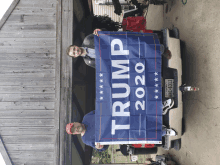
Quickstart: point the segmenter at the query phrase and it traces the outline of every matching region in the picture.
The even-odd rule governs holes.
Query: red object
[[[71,129],[73,125],[73,123],[70,123],[66,125],[66,131],[68,134],[72,134]]]
[[[145,144],[145,148],[154,148],[156,146],[153,144]]]
[[[137,148],[141,148],[142,146],[142,144],[132,144],[133,147]]]
[[[151,30],[146,30],[146,19],[142,16],[139,16],[135,17],[128,17],[123,19],[122,23],[123,31],[129,31],[138,32],[149,33],[153,33],[153,31]]]
[[[147,148],[154,148],[156,146],[153,144],[145,144],[144,147]],[[142,146],[142,144],[133,144],[131,145],[135,148],[141,148]]]

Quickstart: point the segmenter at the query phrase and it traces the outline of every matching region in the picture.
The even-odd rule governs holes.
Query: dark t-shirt
[[[94,148],[95,149],[101,152],[102,151],[104,151],[110,146],[106,145],[101,149],[99,150],[95,148],[95,114],[94,112],[96,111],[91,111],[91,112],[85,115],[82,122],[85,126],[86,127],[86,131],[84,135],[83,134],[82,139],[83,143]]]
[[[86,36],[81,46],[82,47],[86,47],[91,49],[95,49],[94,36],[94,34],[89,34],[91,35]],[[91,58],[91,57],[87,55],[83,57],[84,60],[87,65],[93,67],[94,69],[96,65],[95,61],[95,58]],[[106,29],[104,28],[100,29],[103,31],[106,31]]]

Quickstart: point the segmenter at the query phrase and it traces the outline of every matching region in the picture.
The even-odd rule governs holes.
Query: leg
[[[163,124],[162,129],[162,136],[166,136],[164,135],[171,136],[176,136],[177,134],[175,130],[173,129],[167,129]]]
[[[169,110],[174,106],[174,100],[173,99],[169,99],[163,102],[163,113],[161,114],[165,115],[168,111]]]

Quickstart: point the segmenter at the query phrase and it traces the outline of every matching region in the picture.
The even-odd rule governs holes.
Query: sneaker
[[[167,107],[168,107],[172,108],[174,104],[174,100],[172,99],[167,99],[167,100],[163,102],[163,109]]]
[[[130,147],[130,149],[128,151],[129,155],[134,155],[134,148]]]
[[[161,114],[165,115],[168,111],[170,109],[174,106],[174,100],[173,99],[169,99],[164,102],[163,103],[163,113]]]
[[[175,130],[171,129],[167,129],[166,131],[166,135],[171,136],[177,136],[177,134]]]
[[[175,38],[179,39],[179,31],[175,26],[172,30],[173,34]]]

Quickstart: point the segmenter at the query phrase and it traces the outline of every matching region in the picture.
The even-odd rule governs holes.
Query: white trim
[[[14,0],[0,0],[0,21],[8,9],[11,5],[13,1]]]
[[[6,164],[3,157],[1,153],[0,154],[0,164],[2,165],[6,165]]]
[[[0,154],[2,157],[6,165],[12,165],[12,162],[6,149],[6,147],[5,147],[1,137],[0,135]],[[3,165],[4,165],[3,162],[2,163],[0,158],[0,164]]]
[[[118,142],[114,141],[116,142],[95,142],[95,144],[99,143],[101,145],[108,145],[123,144],[144,144],[142,143],[147,144],[162,144],[162,141],[116,141]]]
[[[8,8],[7,5],[3,5],[6,7],[2,7],[7,11],[1,12],[4,13],[3,16],[0,16],[0,31],[1,29],[9,17],[13,11],[15,7],[16,7],[20,0],[13,0],[12,3],[11,2]],[[2,4],[1,2],[0,4]],[[3,0],[0,0],[1,1]]]

